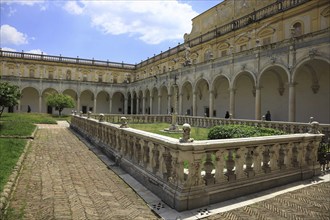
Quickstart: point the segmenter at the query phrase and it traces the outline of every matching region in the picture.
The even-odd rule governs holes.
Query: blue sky
[[[191,32],[191,19],[201,13],[218,4],[222,0],[164,0],[160,1],[152,0],[135,0],[127,1],[119,0],[115,1],[79,0],[73,1],[27,0],[0,0],[1,4],[0,37],[0,47],[4,50],[22,51],[36,53],[44,53],[50,55],[58,55],[90,59],[105,60],[135,64],[178,44],[183,42],[183,34]]]

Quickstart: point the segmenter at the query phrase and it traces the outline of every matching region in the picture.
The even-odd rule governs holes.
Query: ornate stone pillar
[[[234,119],[235,116],[235,95],[236,89],[232,88],[230,90],[230,113]]]
[[[295,85],[297,84],[293,83],[290,83],[289,86],[289,121],[291,122],[295,122],[296,103],[295,98],[296,98],[295,91]]]
[[[209,90],[209,117],[213,117],[214,103],[214,93],[212,89],[210,92]]]
[[[256,87],[255,90],[256,88],[255,104],[255,120],[261,120],[261,91],[260,87]]]
[[[167,113],[170,113],[171,111],[171,96],[173,95],[169,94],[168,93],[167,106]]]

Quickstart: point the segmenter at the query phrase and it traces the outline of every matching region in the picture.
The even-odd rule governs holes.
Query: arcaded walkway
[[[9,218],[14,219],[21,218],[20,215],[24,215],[22,219],[101,219],[158,219],[142,199],[124,182],[114,173],[110,170],[74,135],[68,129],[64,123],[57,125],[39,125],[39,129],[27,155],[19,181],[9,209]]]

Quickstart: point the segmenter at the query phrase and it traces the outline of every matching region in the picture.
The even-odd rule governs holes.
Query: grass
[[[12,171],[16,164],[23,151],[25,146],[27,143],[27,139],[18,139],[6,137],[7,136],[30,136],[35,129],[36,125],[34,124],[56,124],[56,120],[69,120],[69,116],[52,116],[47,114],[27,113],[4,113],[0,119],[0,136],[6,136],[0,139],[0,192],[2,192],[3,188],[12,172]]]
[[[9,177],[18,160],[18,159],[22,153],[27,142],[26,140],[20,139],[6,139],[2,138],[4,139],[0,139],[0,192],[2,192],[4,186],[8,180]]]
[[[151,124],[129,124],[129,127],[145,131],[162,135],[178,139],[183,136],[182,135],[181,133],[172,133],[164,132],[165,127],[166,128],[169,128],[171,125],[167,123],[155,123]],[[191,130],[191,138],[194,138],[194,140],[207,140],[208,130],[210,129],[204,128],[192,127]],[[180,130],[182,127],[183,126],[179,126]]]

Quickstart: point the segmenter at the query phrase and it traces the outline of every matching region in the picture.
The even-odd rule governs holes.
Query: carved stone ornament
[[[317,53],[317,50],[313,48],[309,50],[309,55],[310,59],[314,59]]]
[[[182,143],[187,143],[195,141],[193,140],[195,139],[191,138],[190,137],[191,126],[189,124],[185,123],[186,124],[183,124],[182,128],[183,132],[182,134],[182,138],[179,139],[179,142]]]

